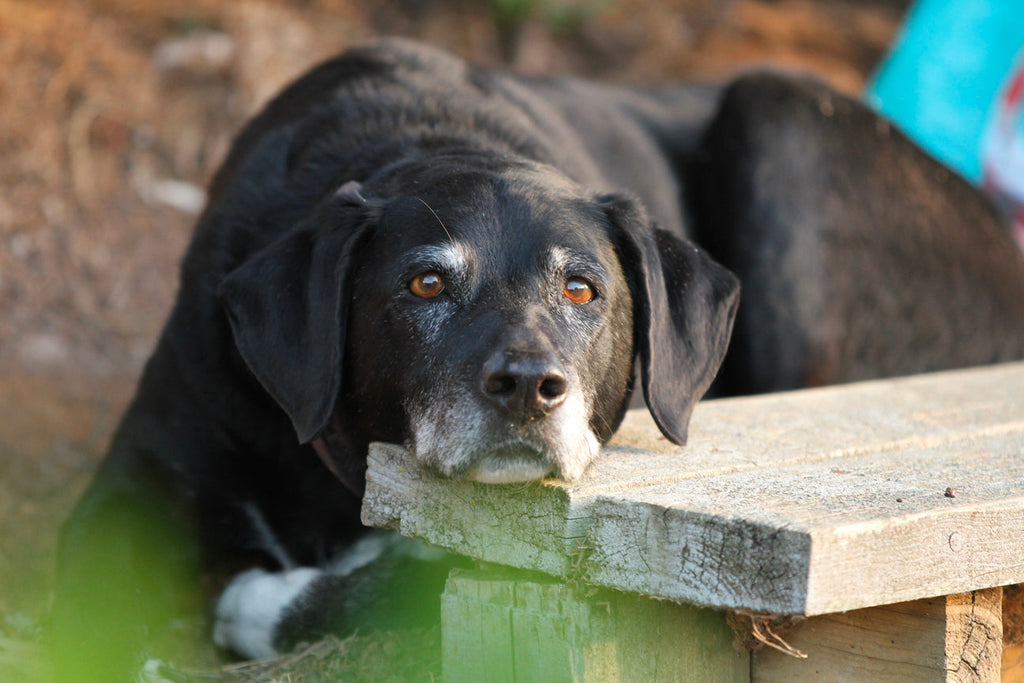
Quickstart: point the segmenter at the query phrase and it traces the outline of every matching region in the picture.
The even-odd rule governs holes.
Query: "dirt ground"
[[[310,65],[352,43],[388,33],[423,38],[474,59],[534,73],[573,73],[626,83],[722,77],[744,66],[768,63],[815,71],[846,91],[859,92],[897,30],[906,1],[800,0],[536,0],[529,2],[450,0],[272,0],[149,2],[131,0],[0,0],[0,327],[0,674],[17,659],[18,648],[38,640],[45,614],[57,529],[100,457],[174,298],[178,262],[203,201],[203,186],[227,150],[233,131],[283,84]],[[496,7],[533,7],[523,18],[501,13]],[[363,649],[388,646],[362,641]]]

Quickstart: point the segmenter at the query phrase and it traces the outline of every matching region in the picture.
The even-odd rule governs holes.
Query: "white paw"
[[[273,645],[275,630],[285,610],[323,571],[313,568],[300,568],[287,571],[271,573],[261,569],[252,569],[235,576],[220,597],[216,606],[213,639],[219,646],[230,649],[243,656],[254,659],[271,657],[278,654]]]

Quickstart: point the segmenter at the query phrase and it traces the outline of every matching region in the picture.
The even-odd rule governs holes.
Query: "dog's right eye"
[[[444,289],[444,282],[441,276],[437,272],[431,271],[427,271],[416,276],[411,280],[408,286],[410,292],[416,296],[422,298],[433,298],[440,294]]]
[[[587,280],[579,277],[572,277],[565,281],[563,292],[563,296],[575,304],[582,305],[590,302],[595,296],[593,288]]]

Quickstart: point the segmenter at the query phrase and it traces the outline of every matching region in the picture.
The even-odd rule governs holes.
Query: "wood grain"
[[[803,622],[784,636],[789,644],[807,654],[806,660],[799,660],[766,648],[755,653],[752,668],[752,683],[787,683],[794,680],[811,680],[822,683],[849,681],[870,681],[877,683],[947,682],[999,683],[1001,664],[1001,588],[966,593],[814,617]]]
[[[528,485],[496,486],[439,480],[423,472],[402,448],[379,444],[371,448],[363,519],[483,560],[580,579],[593,584],[709,606],[782,614],[814,615],[972,591],[1024,581],[1024,362],[999,366],[749,398],[703,402],[694,413],[688,446],[673,446],[662,437],[645,411],[633,411],[593,468],[578,482],[547,481]]]

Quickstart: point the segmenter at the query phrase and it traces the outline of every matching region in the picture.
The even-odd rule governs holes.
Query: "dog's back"
[[[1004,220],[987,196],[927,155],[889,123],[858,102],[811,79],[760,73],[740,78],[728,88],[691,167],[689,185],[698,240],[721,262],[740,276],[745,292],[728,357],[720,374],[720,390],[727,394],[745,394],[919,373],[1024,358],[1024,255],[1016,248]]]

